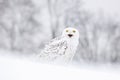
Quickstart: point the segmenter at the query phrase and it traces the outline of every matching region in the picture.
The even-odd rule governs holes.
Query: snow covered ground
[[[77,67],[73,66],[69,66],[71,65],[65,67],[63,66],[51,65],[45,64],[41,64],[38,62],[33,61],[31,60],[15,58],[9,56],[1,55],[0,56],[0,80],[120,80],[120,68],[104,67],[86,66],[82,65]]]

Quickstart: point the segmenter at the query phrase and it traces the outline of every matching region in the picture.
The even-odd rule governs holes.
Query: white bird
[[[40,56],[39,56],[41,60],[50,62],[61,63],[69,63],[73,58],[76,52],[78,44],[79,44],[79,31],[77,29],[69,27],[69,28],[64,29],[61,36],[57,38],[56,38],[49,42],[49,44],[45,46],[45,48],[41,51]]]

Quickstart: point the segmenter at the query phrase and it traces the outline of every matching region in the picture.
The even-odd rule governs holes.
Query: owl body
[[[61,36],[61,37],[56,38],[51,41],[50,42],[49,44],[45,46],[45,48],[41,51],[40,55],[40,59],[44,61],[50,62],[61,63],[69,63],[72,59],[74,56],[77,49],[77,47],[79,43],[79,33],[76,29],[72,28],[66,28],[63,32]],[[73,33],[74,29],[75,31],[77,32]]]
[[[77,49],[78,43],[79,43],[78,40],[72,40],[66,39],[67,41],[67,46],[66,51],[62,58],[61,60],[60,58],[60,62],[64,62],[67,63],[71,62],[71,61],[73,58]]]

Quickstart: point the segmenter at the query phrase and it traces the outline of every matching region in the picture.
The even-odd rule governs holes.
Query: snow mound
[[[120,80],[120,75],[119,77],[120,71],[111,69],[106,69],[94,68],[96,67],[92,68],[87,67],[89,66],[85,67],[79,67],[79,69],[77,68],[68,66],[68,67],[52,65],[45,64],[41,64],[37,62],[25,60],[24,59],[20,60],[20,59],[2,56],[0,56],[0,80]]]

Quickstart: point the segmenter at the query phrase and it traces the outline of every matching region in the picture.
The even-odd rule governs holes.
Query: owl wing
[[[59,37],[57,38],[56,38],[52,40],[48,43],[49,44],[45,46],[45,47],[41,52],[41,56],[40,57],[51,59],[54,59],[61,55],[64,55],[67,48],[67,42],[63,37]]]

